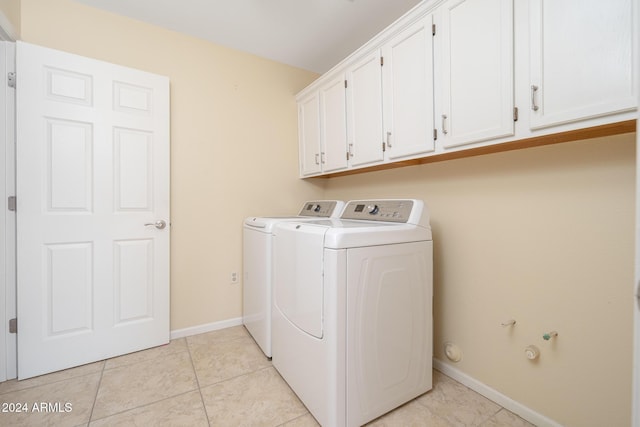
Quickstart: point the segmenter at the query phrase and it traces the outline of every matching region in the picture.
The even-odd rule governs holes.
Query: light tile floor
[[[318,425],[304,406],[275,370],[242,326],[174,340],[167,345],[23,381],[12,380],[0,383],[0,426],[189,426],[275,426],[302,427]],[[527,427],[531,424],[439,372],[434,371],[434,389],[372,422],[367,426],[434,426]],[[27,412],[16,412],[26,406]]]

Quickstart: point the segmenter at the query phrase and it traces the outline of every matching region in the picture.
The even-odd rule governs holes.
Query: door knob
[[[163,220],[159,220],[154,223],[146,223],[143,225],[148,226],[154,226],[158,229],[164,229],[166,226],[166,222]]]

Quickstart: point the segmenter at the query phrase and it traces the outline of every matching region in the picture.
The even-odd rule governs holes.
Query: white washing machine
[[[344,206],[344,201],[328,200],[305,202],[297,216],[293,215],[288,217],[249,217],[244,220],[243,237],[243,323],[267,357],[271,358],[271,346],[272,272],[272,232],[275,225],[281,222],[294,220],[301,221],[312,220],[339,216]]]
[[[340,219],[280,223],[274,229],[274,300],[272,334],[273,364],[320,424],[327,427],[360,426],[420,395],[432,388],[432,236],[427,213],[421,200],[369,200],[348,202]]]

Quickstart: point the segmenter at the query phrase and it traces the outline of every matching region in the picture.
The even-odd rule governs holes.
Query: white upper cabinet
[[[441,62],[438,69],[441,77],[439,86],[440,101],[436,119],[440,130],[438,137],[445,148],[514,135],[513,111],[514,107],[513,0],[450,0],[439,8],[440,23],[436,36],[440,38],[439,42]]]
[[[319,90],[320,94],[321,122],[321,153],[320,158],[322,171],[327,173],[346,169],[348,165],[347,158],[347,138],[345,80],[343,74],[342,73],[327,81]]]
[[[382,78],[380,49],[375,49],[351,65],[346,71],[347,83],[347,120],[350,161],[352,166],[365,166],[382,162],[384,158],[383,143]]]
[[[635,13],[632,0],[529,0],[529,23],[530,87],[530,128],[535,129],[633,110],[637,103],[635,90],[637,69],[634,59],[633,26]]]
[[[428,15],[405,29],[382,46],[383,67],[382,68],[385,141],[388,159],[396,159],[434,151],[433,75],[433,48],[432,15]]]
[[[423,157],[496,146],[494,151],[500,151],[499,144],[543,138],[549,135],[603,126],[616,131],[628,131],[637,106],[638,48],[634,41],[637,30],[634,18],[638,0],[425,0],[299,94],[300,174],[304,177],[338,172],[396,162],[401,163]]]
[[[300,172],[301,176],[310,176],[321,172],[320,159],[320,116],[319,93],[316,91],[298,101],[298,115],[299,151]]]
[[[323,82],[318,89],[307,94],[298,100],[298,107],[300,176],[310,176],[338,171],[347,168],[347,139],[345,83],[343,74],[339,74]]]

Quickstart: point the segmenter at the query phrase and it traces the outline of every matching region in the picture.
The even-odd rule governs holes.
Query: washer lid
[[[359,221],[344,221],[340,226],[331,228],[325,235],[325,248],[333,249],[337,249],[394,244],[422,241],[428,241],[432,240],[431,229],[413,224],[374,223]]]
[[[244,224],[245,228],[255,229],[259,231],[267,232],[271,232],[276,224],[287,221],[296,221],[300,220],[304,221],[306,218],[288,216],[290,217],[249,217],[244,220]]]
[[[323,218],[336,218],[340,216],[344,207],[344,202],[337,200],[318,200],[316,201],[309,201],[304,203],[298,215],[261,217],[257,216],[253,217],[249,217],[244,220],[244,224],[245,228],[253,229],[264,232],[271,233],[274,226],[280,222],[291,221],[304,221],[317,220]]]

